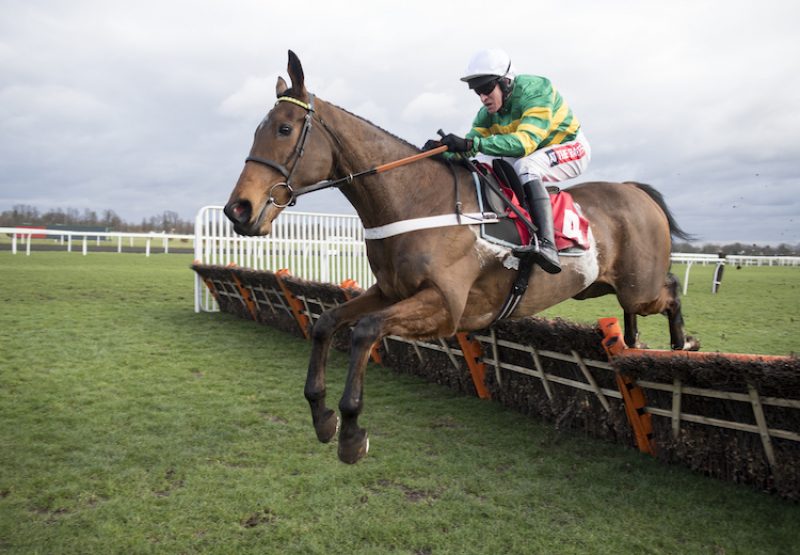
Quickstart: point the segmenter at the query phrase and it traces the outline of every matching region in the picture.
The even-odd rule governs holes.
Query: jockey
[[[440,142],[448,147],[448,152],[476,156],[479,161],[487,161],[500,156],[512,164],[523,185],[528,210],[539,229],[539,247],[534,243],[514,249],[516,255],[535,255],[537,263],[548,273],[558,273],[561,269],[554,239],[554,228],[550,197],[542,182],[558,182],[579,176],[586,168],[590,159],[590,145],[582,133],[580,123],[560,94],[547,78],[531,75],[517,75],[508,53],[497,48],[477,52],[470,61],[462,80],[478,95],[483,105],[474,120],[470,131],[463,138],[450,133],[443,137]]]

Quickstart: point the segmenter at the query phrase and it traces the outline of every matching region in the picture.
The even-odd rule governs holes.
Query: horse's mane
[[[381,127],[375,124],[369,120],[342,107],[329,101],[325,100],[326,103],[335,108],[377,129],[397,141],[413,149],[417,152],[423,152],[420,148],[412,143]],[[295,92],[293,88],[289,88],[282,94],[285,96],[290,96],[294,98],[301,99],[299,95]]]
[[[420,148],[406,140],[384,129],[365,118],[348,110],[330,102],[326,101],[330,105],[363,122],[379,130],[392,138],[405,145],[410,147],[419,152],[421,152]]]

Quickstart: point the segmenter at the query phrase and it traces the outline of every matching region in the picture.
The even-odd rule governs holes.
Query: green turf
[[[565,433],[492,403],[464,397],[446,389],[371,364],[368,372],[363,421],[373,439],[370,455],[355,467],[338,463],[334,446],[317,443],[302,393],[309,346],[301,339],[224,314],[193,314],[191,256],[41,253],[28,257],[0,252],[0,332],[0,553],[168,553],[375,553],[431,554],[598,553],[797,553],[799,506],[743,487],[713,480],[661,463],[620,446]],[[333,352],[329,366],[329,395],[333,406],[341,393],[346,357]],[[768,272],[739,271],[763,284]]]
[[[711,288],[715,265],[693,265],[690,270],[688,292],[681,300],[687,333],[700,339],[702,351],[710,351],[784,355],[800,353],[800,268],[792,267],[745,266],[738,270],[735,265],[726,267],[718,293],[713,295]],[[622,313],[615,297],[609,296],[582,301],[570,300],[539,314],[548,317],[558,316],[575,321],[595,323],[598,317],[609,316],[622,319]],[[638,319],[642,340],[652,348],[669,348],[669,336],[666,318],[660,314]],[[685,277],[686,265],[674,265],[672,271],[682,283]]]

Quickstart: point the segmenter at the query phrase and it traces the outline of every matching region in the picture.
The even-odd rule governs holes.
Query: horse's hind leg
[[[627,347],[645,347],[639,343],[636,319],[636,314],[644,316],[661,313],[667,317],[669,327],[671,348],[675,350],[695,350],[699,349],[699,344],[695,339],[685,336],[684,325],[679,294],[679,284],[677,278],[668,272],[665,280],[655,299],[642,302],[641,299],[620,299],[620,303],[623,307],[625,312],[625,333],[624,337]]]
[[[678,280],[673,274],[668,273],[665,285],[669,300],[663,314],[667,317],[669,324],[671,346],[673,350],[698,350],[700,346],[698,341],[690,336],[686,336],[679,291],[680,287]]]
[[[637,317],[636,313],[624,311],[624,339],[626,346],[633,348],[644,348],[638,341],[639,334],[638,329]]]
[[[438,289],[428,288],[381,311],[370,314],[359,320],[353,330],[350,357],[350,363],[346,384],[339,406],[342,422],[339,438],[338,454],[341,461],[347,463],[354,463],[361,459],[367,452],[369,444],[366,430],[358,426],[358,419],[363,407],[363,385],[366,368],[372,344],[387,335],[398,335],[408,338],[426,338],[450,335],[455,331],[452,318]]]
[[[311,336],[312,340],[312,348],[304,394],[310,406],[313,423],[318,439],[322,442],[327,443],[335,436],[338,426],[338,419],[334,411],[326,407],[325,402],[326,391],[325,380],[325,368],[332,338],[336,331],[345,325],[351,323],[363,314],[382,308],[386,305],[375,291],[371,289],[350,301],[323,313],[314,325]]]

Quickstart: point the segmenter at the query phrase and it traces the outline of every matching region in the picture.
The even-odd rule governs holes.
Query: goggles
[[[474,87],[474,92],[479,96],[491,94],[494,90],[497,84],[498,80],[496,79],[484,84]]]

